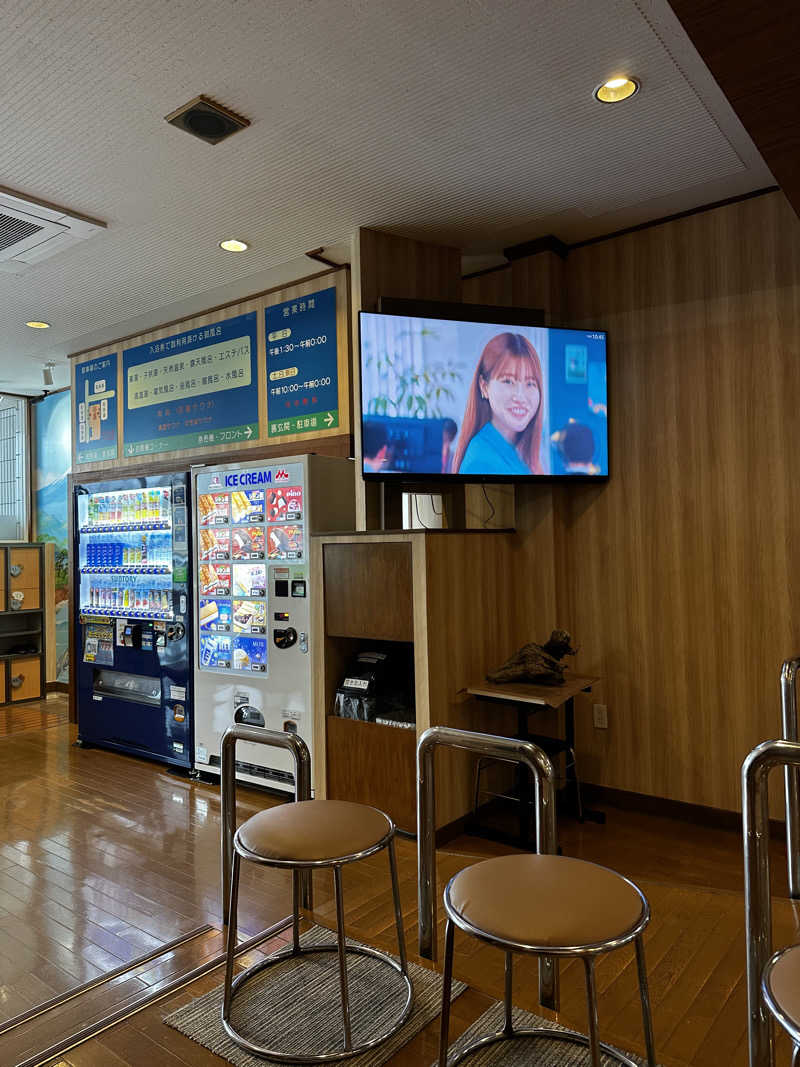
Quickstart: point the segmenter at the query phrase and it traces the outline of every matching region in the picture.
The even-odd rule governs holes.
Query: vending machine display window
[[[233,573],[233,596],[238,597],[249,597],[260,598],[266,596],[266,565],[262,564],[234,564],[232,569]]]
[[[298,525],[278,525],[269,527],[267,537],[269,560],[301,560],[304,554],[303,547],[303,528]]]
[[[218,561],[230,559],[231,536],[229,529],[201,529],[199,533],[199,557],[201,561]]]
[[[249,489],[231,493],[231,505],[233,524],[238,525],[256,523],[263,524],[265,516],[265,494],[263,489]]]
[[[198,500],[198,526],[203,527],[208,527],[228,524],[230,519],[230,499],[228,495],[223,493],[202,494]]]
[[[226,597],[231,595],[231,568],[229,564],[203,564],[198,568],[199,586],[198,592],[201,597],[208,596],[217,596]]]

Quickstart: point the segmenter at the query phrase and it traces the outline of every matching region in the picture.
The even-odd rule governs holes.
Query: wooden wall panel
[[[514,533],[461,534],[451,533],[425,537],[427,598],[428,674],[430,725],[451,725],[457,728],[508,734],[516,731],[515,712],[475,700],[464,692],[471,682],[481,680],[489,669],[497,666],[523,643],[526,623],[525,613],[520,610],[528,597],[519,580],[521,542]],[[449,750],[437,756],[437,826],[446,825],[472,808],[474,756]],[[418,729],[425,727],[418,714]]]
[[[800,216],[800,124],[797,117],[797,103],[800,92],[800,72],[796,59],[796,48],[800,35],[800,6],[796,0],[773,0],[768,4],[758,4],[748,0],[671,0],[671,6],[797,213]]]
[[[354,424],[354,443],[356,462],[356,524],[358,529],[372,529],[380,526],[379,487],[374,485],[367,487],[361,476],[360,389],[358,338],[358,310],[376,311],[379,297],[386,296],[457,301],[461,300],[461,255],[458,249],[426,243],[363,227],[358,233],[358,246],[355,252],[352,302],[354,323],[353,366],[353,383],[356,400]]]
[[[563,518],[559,531],[567,562],[558,584],[566,622],[580,643],[579,669],[605,679],[593,698],[609,705],[609,731],[593,730],[587,714],[577,716],[583,779],[623,789],[734,810],[740,803],[739,769],[752,746],[779,733],[778,673],[782,659],[800,652],[800,510],[796,503],[797,434],[800,403],[800,224],[781,193],[775,193],[584,247],[570,254],[568,295],[571,325],[605,327],[609,332],[610,481],[603,487],[572,486],[562,494]]]
[[[511,265],[463,278],[462,299],[466,303],[509,306],[513,305]]]

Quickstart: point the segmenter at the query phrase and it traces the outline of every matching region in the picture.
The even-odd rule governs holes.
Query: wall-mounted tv
[[[603,478],[608,476],[606,333],[600,330],[577,330],[360,312],[360,339],[363,472],[366,479],[399,479],[409,483],[454,478],[475,481],[548,478]]]

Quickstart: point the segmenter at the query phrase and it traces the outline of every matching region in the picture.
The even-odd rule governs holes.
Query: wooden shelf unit
[[[388,812],[401,829],[415,832],[416,740],[429,726],[438,724],[494,732],[513,732],[515,724],[510,714],[483,706],[466,693],[466,685],[503,661],[526,640],[518,576],[519,539],[513,531],[404,531],[400,532],[319,535],[311,540],[312,577],[321,593],[315,599],[315,675],[322,704],[315,719],[317,759],[314,775],[315,795],[370,803]],[[410,642],[413,646],[416,730],[340,718],[333,715],[335,693],[355,652],[382,641]],[[447,751],[437,756],[437,827],[444,826],[464,816],[471,809],[474,760],[466,753]]]
[[[46,651],[44,589],[45,569],[44,548],[42,544],[0,543],[0,706],[43,698],[45,691],[45,657]]]

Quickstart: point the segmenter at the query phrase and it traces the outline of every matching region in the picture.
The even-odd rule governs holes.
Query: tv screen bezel
[[[361,478],[367,483],[388,483],[425,493],[430,485],[484,484],[518,484],[522,485],[565,484],[604,484],[609,480],[611,469],[611,457],[610,436],[607,437],[608,472],[594,475],[582,473],[570,474],[487,474],[479,476],[454,473],[434,473],[391,471],[365,471],[363,465],[363,450],[360,457]],[[362,316],[367,314],[401,316],[469,323],[473,321],[493,324],[491,319],[474,319],[449,313],[459,307],[469,313],[470,304],[442,303],[442,314],[432,314],[429,310],[435,302],[423,301],[424,313],[412,311],[415,301],[391,298],[390,305],[403,306],[403,310],[379,311],[372,312],[364,309],[358,311],[359,403],[361,433],[365,422],[363,394],[362,353]],[[605,339],[606,363],[606,378],[608,383],[608,330],[590,327],[564,327],[540,322],[520,321],[520,312],[528,312],[533,317],[544,318],[539,310],[514,308],[518,321],[512,323],[496,322],[498,326],[509,325],[570,330],[603,334]],[[492,305],[474,305],[483,311]],[[497,305],[497,311],[501,314],[506,309]]]

